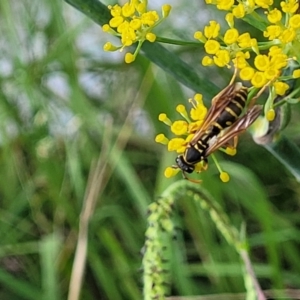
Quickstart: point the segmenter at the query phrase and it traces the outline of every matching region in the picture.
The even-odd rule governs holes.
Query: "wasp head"
[[[179,155],[178,157],[177,155],[176,162],[177,166],[184,172],[191,173],[194,171],[195,167],[195,166],[186,162],[183,155]]]

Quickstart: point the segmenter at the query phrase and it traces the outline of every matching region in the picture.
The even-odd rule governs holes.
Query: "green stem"
[[[203,44],[198,42],[188,41],[186,41],[171,39],[157,36],[156,38],[156,42],[159,42],[169,44],[185,46],[197,46],[195,47],[203,46]]]

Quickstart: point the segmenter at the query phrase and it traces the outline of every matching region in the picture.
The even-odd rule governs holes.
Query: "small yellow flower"
[[[177,175],[180,170],[181,169],[175,169],[171,167],[167,167],[165,170],[164,175],[166,178],[170,178],[175,176],[176,175]]]
[[[198,40],[203,43],[205,43],[207,39],[206,38],[201,31],[196,31],[194,34],[194,38]]]
[[[268,69],[270,62],[269,64],[269,60],[267,56],[265,55],[257,55],[254,60],[254,64],[256,68],[260,71],[264,71]]]
[[[279,55],[283,53],[282,50],[283,49],[277,46],[272,46],[271,48],[270,46],[269,53],[270,58],[271,56],[273,57]]]
[[[295,78],[300,78],[300,69],[296,69],[298,70],[294,70],[292,75],[294,79]]]
[[[204,33],[205,37],[209,39],[214,38],[216,38],[219,34],[220,28],[220,24],[213,20],[208,23],[211,25],[204,27]]]
[[[248,66],[247,59],[251,58],[250,57],[250,53],[248,52],[249,51],[245,52],[240,51],[236,53],[236,57],[233,59],[234,65],[236,68],[241,69],[246,68]]]
[[[256,5],[258,5],[260,7],[267,9],[271,6],[273,5],[273,0],[255,0]]]
[[[141,17],[141,21],[143,25],[152,26],[159,20],[159,17],[156,11],[148,11],[150,12],[145,12]]]
[[[124,20],[125,19],[121,16],[117,16],[113,18],[109,21],[109,26],[115,28],[122,24]]]
[[[239,47],[244,48],[250,48],[252,46],[251,43],[251,37],[249,33],[247,32],[248,33],[241,34],[238,38],[237,40]]]
[[[179,153],[183,153],[185,149],[186,145],[186,140],[182,138],[174,138],[170,140],[169,139],[168,147],[168,151],[177,151]]]
[[[214,54],[218,52],[220,48],[220,43],[215,40],[208,40],[205,44],[204,46],[205,50],[208,54]]]
[[[275,92],[276,94],[281,96],[285,95],[286,91],[289,89],[289,85],[287,83],[278,81],[273,84],[275,89]]]
[[[202,65],[204,66],[208,66],[213,65],[213,60],[212,58],[208,56],[204,56],[202,60]]]
[[[266,28],[266,31],[263,32],[264,37],[270,38],[269,39],[269,40],[273,40],[277,38],[281,35],[282,31],[281,27],[278,25],[271,25]]]
[[[290,27],[295,29],[300,28],[300,14],[296,14],[292,16],[289,20],[289,25]]]
[[[230,179],[230,177],[228,173],[223,171],[223,172],[220,173],[220,177],[221,181],[225,183],[229,181]]]
[[[200,120],[198,121],[189,123],[188,132],[192,133],[191,137],[193,136],[193,132],[194,134],[202,125],[204,120]]]
[[[133,29],[132,29],[128,27],[127,29],[122,31],[121,38],[122,44],[125,46],[131,46],[136,40],[136,35]]]
[[[169,140],[164,134],[158,134],[155,138],[155,142],[160,143],[166,145],[168,144]]]
[[[156,35],[151,32],[150,32],[146,34],[146,40],[148,40],[148,41],[153,43],[156,39]]]
[[[280,73],[280,71],[278,69],[274,68],[267,68],[269,69],[265,70],[264,74],[267,80],[271,81],[278,77],[279,77]]]
[[[231,29],[232,28],[234,27],[234,17],[233,13],[227,13],[225,17],[225,19]]]
[[[213,58],[215,64],[220,67],[228,66],[230,61],[230,54],[228,50],[219,50]]]
[[[232,156],[236,155],[237,151],[236,148],[231,147],[227,147],[225,150],[226,154]]]
[[[163,18],[165,18],[169,16],[171,9],[172,8],[171,5],[167,4],[164,4],[162,7],[162,14]]]
[[[270,60],[270,67],[274,68],[279,70],[287,66],[288,60],[288,59],[287,55],[283,54],[278,54],[273,56],[272,56]],[[270,57],[270,54],[269,55]]]
[[[223,10],[227,11],[231,9],[234,4],[234,0],[218,0],[217,3],[217,7],[219,10]]]
[[[235,43],[237,40],[239,36],[238,30],[234,28],[232,28],[228,29],[225,33],[224,38],[224,42],[229,45]]]
[[[242,18],[244,17],[246,13],[245,8],[243,4],[244,3],[240,3],[235,7],[233,8],[232,13],[236,18]]]
[[[102,26],[102,30],[105,32],[109,32],[111,28],[110,28],[109,24],[105,24]]]
[[[267,80],[263,72],[255,72],[255,73],[251,80],[251,83],[254,87],[259,88],[263,87],[267,82]]]
[[[130,23],[130,27],[135,30],[136,30],[140,29],[142,25],[141,20],[136,18],[136,19],[131,20]]]
[[[269,121],[273,121],[275,118],[275,110],[274,109],[270,109],[267,113],[266,115],[266,119]]]
[[[135,59],[135,58],[134,54],[130,53],[126,53],[125,58],[125,62],[128,63],[132,63]]]
[[[240,70],[240,77],[242,80],[246,80],[247,81],[252,79],[254,75],[255,71],[252,67],[246,67]]]
[[[281,42],[286,44],[290,42],[294,41],[294,40],[296,37],[296,32],[294,28],[287,28],[289,29],[285,29],[282,33],[279,38]]]
[[[122,8],[122,15],[125,17],[129,17],[133,16],[135,12],[135,8],[134,5],[128,2],[127,3],[126,2]]]
[[[117,47],[112,44],[109,42],[108,42],[104,44],[103,49],[105,51],[115,51],[119,49],[121,47]]]
[[[116,16],[120,16],[122,12],[122,10],[121,6],[120,6],[117,4],[113,6],[109,5],[108,7],[112,16],[114,17]]]
[[[164,123],[169,126],[173,125],[172,124],[171,120],[169,119],[165,113],[161,113],[158,118],[159,120],[160,121]]]
[[[199,105],[203,105],[203,95],[199,93],[197,93],[194,95],[194,99]]]
[[[296,12],[299,6],[299,4],[297,0],[287,0],[285,3],[284,1],[280,2],[280,3],[283,12],[292,14]]]
[[[203,105],[199,105],[195,108],[192,108],[190,112],[190,115],[193,120],[203,120],[205,117],[207,113],[207,108]]]
[[[179,135],[183,135],[187,133],[188,131],[188,124],[187,122],[182,120],[180,120],[173,122],[173,124],[171,126],[171,130],[174,134]]]
[[[185,106],[180,104],[180,106],[179,104],[176,108],[176,111],[180,113],[185,119],[189,119],[187,111],[185,107]]]
[[[275,24],[281,21],[282,17],[282,15],[281,11],[276,8],[268,12],[267,17],[269,22]]]

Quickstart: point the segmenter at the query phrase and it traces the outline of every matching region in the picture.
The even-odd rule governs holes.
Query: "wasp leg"
[[[200,184],[198,183],[202,183],[202,180],[192,179],[187,177],[186,173],[183,171],[182,174],[184,179],[185,179],[193,183]]]

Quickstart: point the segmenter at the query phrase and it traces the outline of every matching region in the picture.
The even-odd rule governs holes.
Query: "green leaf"
[[[267,149],[267,150],[275,156],[294,176],[300,183],[300,151],[298,147],[291,141],[287,138],[285,136],[281,135],[280,137],[271,143],[263,146]]]

